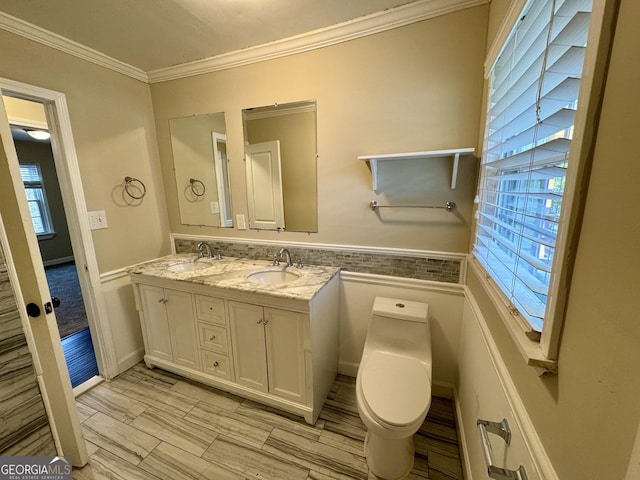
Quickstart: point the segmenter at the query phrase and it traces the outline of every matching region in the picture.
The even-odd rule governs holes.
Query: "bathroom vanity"
[[[337,373],[338,335],[339,269],[331,267],[306,266],[302,268],[274,266],[270,262],[228,258],[220,260],[204,258],[194,261],[195,255],[170,255],[129,269],[135,295],[136,307],[140,314],[145,350],[144,362],[150,367],[156,366],[215,387],[304,417],[309,424],[315,423]]]

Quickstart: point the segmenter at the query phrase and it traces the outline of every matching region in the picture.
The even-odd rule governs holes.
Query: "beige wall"
[[[68,105],[85,197],[88,210],[106,210],[109,228],[92,232],[100,272],[108,271],[169,253],[168,234],[163,187],[160,175],[149,87],[143,83],[4,31],[0,31],[0,76],[9,79],[65,93]],[[123,178],[128,175],[145,181],[148,193],[142,201],[128,203],[123,194]]]
[[[451,159],[406,161],[396,165],[382,180],[378,196],[371,189],[371,176],[367,165],[357,159],[357,155],[443,149],[474,146],[477,140],[483,83],[482,74],[488,6],[481,6],[346,43],[292,56],[199,76],[151,85],[159,148],[172,232],[289,241],[421,249],[460,252],[467,252],[472,199],[475,192],[477,160],[462,159],[457,190],[450,190]],[[199,228],[180,225],[172,173],[168,120],[176,117],[220,111],[226,112],[233,213],[247,213],[241,110],[245,108],[310,99],[317,99],[318,179],[318,234],[241,231],[235,229]],[[452,215],[442,210],[385,210],[378,216],[369,209],[369,201],[377,198],[383,204],[390,198],[397,203],[443,203],[449,200],[458,203],[459,211]]]
[[[622,0],[596,144],[585,212],[570,290],[559,356],[559,375],[540,379],[532,368],[527,367],[478,281],[472,274],[469,279],[469,287],[479,304],[518,391],[560,479],[623,479],[626,472],[640,417],[640,324],[637,311],[637,288],[640,283],[640,256],[637,247],[640,236],[640,217],[637,212],[640,164],[637,160],[637,130],[636,111],[640,101],[640,67],[637,61],[640,42],[636,27],[640,22],[640,4],[634,0]]]

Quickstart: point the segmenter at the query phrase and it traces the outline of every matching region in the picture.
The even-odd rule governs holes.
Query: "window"
[[[20,170],[26,193],[28,205],[36,235],[41,236],[55,234],[53,227],[44,189],[43,183],[43,179],[39,165],[35,164],[20,164]]]
[[[570,150],[574,134],[574,125],[592,6],[592,0],[528,0],[490,72],[489,97],[479,191],[479,201],[473,254],[524,321],[523,326],[530,337],[539,338],[550,311],[550,286],[556,273],[553,268],[559,230]]]

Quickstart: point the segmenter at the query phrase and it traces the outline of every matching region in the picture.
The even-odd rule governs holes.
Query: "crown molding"
[[[414,2],[331,26],[284,39],[188,63],[147,72],[149,83],[155,83],[198,75],[251,64],[321,48],[360,38],[476,6],[488,4],[491,0],[418,0]]]
[[[491,0],[418,0],[413,2],[335,25],[261,45],[178,65],[147,72],[54,33],[0,11],[0,28],[23,37],[146,83],[155,83],[203,74],[250,64],[313,50],[364,37],[480,5],[488,4]]]
[[[147,75],[144,71],[66,38],[0,11],[0,29],[16,34],[33,41],[95,64],[130,77],[143,82],[148,83],[148,79]]]

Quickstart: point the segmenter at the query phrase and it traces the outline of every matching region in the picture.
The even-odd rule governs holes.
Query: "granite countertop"
[[[127,270],[131,276],[142,275],[165,279],[182,281],[219,288],[225,288],[254,293],[264,293],[284,298],[310,301],[321,288],[339,272],[340,268],[310,265],[306,265],[302,268],[281,266],[273,266],[273,262],[229,257],[224,257],[220,260],[204,258],[198,259],[196,263],[208,265],[207,267],[192,271],[172,271],[168,268],[173,265],[195,261],[197,257],[191,253],[171,255],[133,266]],[[285,271],[300,275],[299,279],[287,283],[273,284],[265,284],[257,283],[247,280],[247,275],[257,271]]]

